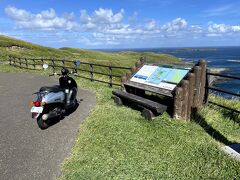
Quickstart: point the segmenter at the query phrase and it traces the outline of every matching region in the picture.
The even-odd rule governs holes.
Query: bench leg
[[[144,108],[141,114],[146,120],[152,120],[152,119],[154,116],[153,112],[151,110]]]
[[[120,97],[114,96],[114,100],[115,104],[119,106],[123,105],[122,99]]]

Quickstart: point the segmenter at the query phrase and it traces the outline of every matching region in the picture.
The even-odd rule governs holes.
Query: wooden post
[[[173,118],[178,119],[180,119],[182,116],[182,105],[183,89],[181,87],[177,87],[175,91],[174,100]]]
[[[121,81],[121,89],[123,89],[124,85],[124,84],[127,80],[127,77],[126,76],[122,76]]]
[[[90,75],[91,81],[94,81],[93,73],[94,69],[92,64],[90,64]]]
[[[127,80],[131,78],[132,74],[131,71],[128,71],[126,74]]]
[[[65,60],[62,60],[62,66],[65,67]]]
[[[28,67],[28,63],[27,58],[25,58],[25,63],[27,69]]]
[[[188,97],[188,101],[187,116],[187,120],[190,120],[191,118],[191,114],[193,102],[194,91],[195,83],[195,74],[193,73],[189,73],[187,78],[189,82],[189,90],[188,95],[189,93]]]
[[[146,57],[140,57],[140,61],[142,65],[146,60]]]
[[[188,95],[189,91],[189,81],[187,80],[182,80],[181,85],[181,86],[183,90],[183,94],[182,109],[182,118],[186,120],[187,119],[188,103],[188,99],[189,93]]]
[[[21,58],[18,58],[19,62],[19,65],[21,69],[22,67],[22,63]]]
[[[207,75],[208,72],[209,74],[210,70],[211,69],[207,69],[206,71],[206,77],[205,88],[204,103],[206,106],[208,103],[209,91],[208,87],[209,89],[209,82],[210,84],[209,80],[210,81],[209,77],[210,79],[209,75]]]
[[[74,63],[75,67],[75,69],[74,70],[76,74],[78,71],[78,67],[76,63]]]
[[[14,65],[15,68],[16,66],[16,59],[17,58],[13,57]]]
[[[54,74],[55,72],[55,64],[54,59],[50,60],[52,61],[52,68]]]
[[[137,68],[141,65],[141,61],[139,59],[135,64],[135,65]]]
[[[110,64],[109,69],[109,87],[112,87],[112,64]]]
[[[131,73],[134,74],[137,70],[136,66],[133,66],[131,69]]]
[[[11,56],[8,56],[9,63],[10,67],[12,65],[12,61]]]
[[[195,75],[195,80],[194,95],[193,106],[194,108],[198,108],[199,104],[200,88],[200,79],[201,71],[201,67],[197,66],[195,66],[194,69],[194,71],[193,71]]]
[[[11,56],[8,57],[11,59],[11,65],[15,66],[14,65],[14,58]]]
[[[200,91],[199,105],[200,109],[203,105],[204,98],[205,92],[206,76],[206,70],[207,64],[205,60],[201,60],[199,61],[199,65],[201,68],[201,76],[200,83],[201,81],[200,86],[201,84]]]
[[[43,67],[44,61],[42,57],[41,59],[42,65],[42,69]]]
[[[33,66],[35,70],[36,68],[35,59],[33,59]]]

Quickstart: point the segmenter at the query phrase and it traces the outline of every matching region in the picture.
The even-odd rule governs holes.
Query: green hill
[[[0,35],[0,60],[6,60],[9,55],[21,57],[25,57],[40,58],[42,57],[47,58],[57,58],[74,60],[75,59],[80,59],[84,62],[92,62],[104,64],[109,64],[125,66],[131,66],[142,56],[146,57],[147,61],[154,62],[165,61],[170,62],[174,62],[179,61],[179,59],[171,55],[146,52],[126,52],[112,53],[104,52],[89,50],[74,48],[70,48],[66,47],[58,49],[46,47],[34,44],[13,38],[11,38],[6,36]]]

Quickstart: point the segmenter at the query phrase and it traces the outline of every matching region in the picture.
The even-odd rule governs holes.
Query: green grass
[[[227,111],[211,105],[205,108],[199,113],[199,117],[192,122],[188,122],[172,120],[170,116],[166,113],[156,118],[152,121],[147,121],[142,118],[139,112],[123,106],[119,107],[114,104],[111,98],[111,89],[100,83],[95,83],[82,79],[77,80],[79,87],[96,92],[97,100],[97,105],[92,111],[90,115],[80,127],[80,130],[70,156],[64,162],[62,168],[62,175],[58,179],[238,179],[239,175],[240,162],[233,159],[221,151],[220,148],[225,142],[240,143],[239,133],[240,131],[239,122],[240,116],[229,116]],[[232,108],[240,110],[240,102],[236,100],[227,100],[217,97],[211,96],[211,100]],[[25,72],[25,70],[21,70],[5,65],[0,66],[1,71],[6,71],[10,72],[14,71]]]
[[[123,106],[121,107],[116,106],[111,98],[111,93],[112,89],[107,88],[101,84],[93,83],[83,80],[78,81],[79,86],[89,89],[97,93],[97,105],[88,118],[80,127],[80,131],[70,157],[65,160],[62,169],[62,175],[60,179],[202,179],[232,179],[240,177],[239,170],[240,166],[240,162],[235,160],[223,153],[220,148],[226,138],[229,142],[240,143],[239,133],[240,129],[239,124],[233,122],[233,120],[239,120],[239,115],[233,119],[227,116],[225,111],[214,106],[209,106],[205,108],[199,113],[199,118],[192,122],[188,122],[172,120],[167,112],[151,121],[147,121],[142,118],[139,112]],[[224,100],[225,105],[240,109],[240,101],[234,101]],[[216,97],[210,97],[221,104],[222,100]]]

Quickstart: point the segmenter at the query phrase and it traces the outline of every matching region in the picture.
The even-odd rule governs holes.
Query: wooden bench
[[[123,104],[123,100],[126,100],[138,105],[142,106],[144,108],[142,112],[142,115],[146,118],[144,119],[149,119],[149,120],[153,118],[154,117],[154,113],[161,114],[167,110],[167,106],[150,100],[124,91],[118,90],[116,90],[112,92],[114,96],[114,101],[117,105],[121,105]]]

